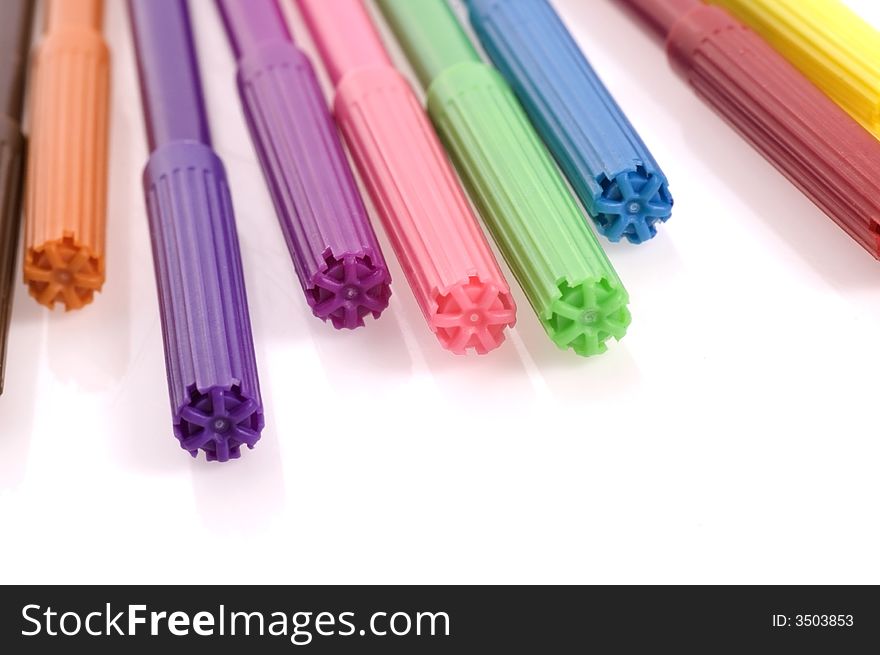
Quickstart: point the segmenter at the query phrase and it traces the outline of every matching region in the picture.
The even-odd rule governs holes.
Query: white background
[[[502,348],[487,357],[458,358],[442,350],[427,329],[381,230],[396,282],[392,304],[381,320],[355,332],[337,332],[311,316],[293,272],[246,129],[234,85],[235,68],[213,1],[191,0],[215,143],[229,170],[240,233],[268,426],[258,447],[225,466],[189,458],[172,437],[158,311],[140,177],[147,153],[125,3],[108,0],[105,29],[113,54],[108,282],[94,304],[78,314],[48,313],[17,288],[5,394],[0,401],[0,582],[255,583],[568,583],[840,583],[879,582],[878,375],[880,371],[880,267],[693,95],[670,70],[660,49],[609,0],[555,0],[558,10],[667,173],[676,201],[674,217],[652,243],[606,246],[632,297],[633,322],[628,336],[602,357],[585,360],[558,350],[545,336],[518,287],[519,325]],[[868,0],[849,2],[879,26],[880,7]],[[295,34],[309,52],[313,49],[295,20]]]

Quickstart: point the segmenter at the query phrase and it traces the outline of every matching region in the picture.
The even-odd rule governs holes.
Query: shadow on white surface
[[[267,428],[254,450],[243,449],[240,459],[222,464],[205,462],[203,454],[191,460],[192,486],[197,512],[206,527],[214,533],[252,535],[270,526],[274,518],[281,514],[287,499],[281,466],[282,459],[276,430]],[[267,425],[271,425],[271,413],[267,418]],[[186,459],[186,454],[181,452],[177,455]],[[224,550],[222,545],[218,545],[218,552]]]
[[[143,348],[134,358],[124,378],[118,382],[108,415],[110,425],[106,435],[109,442],[106,446],[116,463],[133,473],[150,474],[166,474],[182,472],[186,467],[187,454],[181,450],[173,434],[172,419],[163,360],[161,356],[161,342],[157,344],[150,341],[150,347]],[[154,321],[158,331],[158,316]]]
[[[46,310],[35,302],[17,277],[15,281],[13,314],[14,318],[10,330],[6,364],[6,379],[4,392],[0,399],[0,433],[3,453],[0,457],[0,489],[15,487],[22,481],[28,460],[38,403],[41,399],[38,389],[39,371],[38,361],[45,333]]]
[[[620,342],[608,341],[608,352],[601,355],[587,358],[581,357],[568,350],[562,350],[549,338],[538,321],[534,319],[520,325],[520,333],[523,342],[551,396],[562,406],[588,408],[591,404],[608,399],[619,398],[628,391],[639,387],[640,373],[635,360],[627,346],[627,336]]]
[[[364,382],[379,372],[403,383],[413,370],[413,362],[405,341],[400,320],[393,305],[400,305],[392,300],[392,306],[386,309],[378,320],[371,317],[365,318],[365,326],[354,330],[339,330],[313,316],[308,308],[303,309],[309,316],[307,327],[324,369],[329,384],[344,394],[352,393],[357,395],[369,390]],[[403,285],[393,284],[394,293],[409,293],[404,281]]]
[[[49,367],[56,378],[65,383],[73,382],[77,388],[84,392],[106,391],[116,385],[125,372],[130,354],[128,350],[128,303],[123,299],[109,299],[106,292],[96,299],[95,304],[105,306],[101,309],[94,307],[80,311],[89,311],[97,315],[87,317],[77,314],[59,314],[57,309],[49,319],[47,342]],[[95,339],[95,318],[115,334],[114,339]],[[127,287],[127,279],[114,281],[113,286],[121,291]],[[113,275],[125,278],[121,270],[115,270]]]
[[[505,341],[499,348],[483,356],[472,354],[457,356],[441,348],[437,342],[423,344],[425,361],[431,373],[442,403],[447,409],[441,413],[456,416],[471,417],[476,420],[489,419],[493,420],[509,406],[513,398],[522,409],[532,406],[536,398],[528,373],[527,367],[516,347],[520,335],[508,329]],[[462,428],[476,431],[476,426],[465,423]],[[467,366],[467,374],[462,373],[462,366]],[[531,309],[527,304],[525,310],[530,313]]]
[[[658,229],[658,234],[650,241],[637,245],[622,242],[612,243],[603,237],[599,237],[600,243],[620,276],[630,295],[631,305],[638,300],[632,296],[646,285],[662,283],[684,272],[684,264],[672,236],[678,225],[673,214],[669,221]]]

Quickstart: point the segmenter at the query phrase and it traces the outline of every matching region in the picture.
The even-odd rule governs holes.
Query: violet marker
[[[237,84],[249,128],[262,166],[294,266],[314,315],[323,320],[330,320],[335,327],[353,329],[363,325],[367,314],[377,318],[388,305],[390,294],[390,275],[350,169],[310,60],[294,43],[277,0],[217,0],[238,65]]]
[[[242,443],[252,449],[259,439],[264,422],[238,239],[227,180],[222,162],[212,150],[188,13],[185,0],[129,0],[144,110],[151,153],[143,175],[163,331],[167,375],[176,435],[183,448],[195,456],[200,448],[208,460],[225,461],[239,457]]]

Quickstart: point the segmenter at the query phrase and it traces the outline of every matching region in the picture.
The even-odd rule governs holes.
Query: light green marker
[[[622,339],[629,324],[628,295],[551,158],[505,80],[494,69],[484,64],[444,0],[378,0],[379,6],[406,53],[427,93],[429,114],[492,235],[551,339],[560,347],[587,356],[605,352],[608,338]]]

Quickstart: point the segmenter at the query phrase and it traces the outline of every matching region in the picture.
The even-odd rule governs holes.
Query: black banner
[[[215,652],[280,653],[596,653],[695,652],[853,653],[876,652],[880,641],[880,600],[874,587],[284,587],[118,587],[4,587],[0,593],[0,648],[7,653],[52,653],[87,647],[89,653],[120,653],[130,646],[160,648],[162,653],[192,653],[203,647]]]

